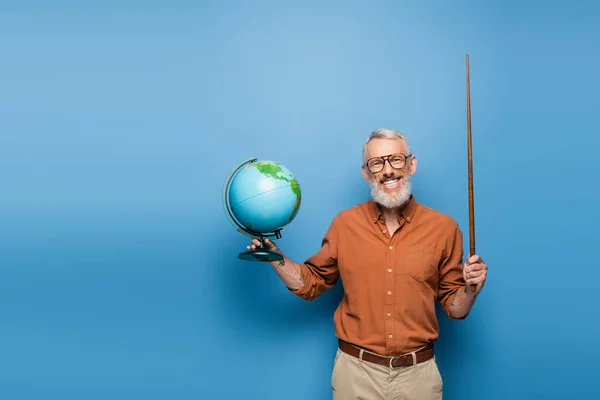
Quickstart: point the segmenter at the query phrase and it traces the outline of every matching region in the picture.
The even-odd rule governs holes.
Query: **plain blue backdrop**
[[[277,160],[293,171],[302,186],[303,200],[297,219],[284,231],[279,245],[297,262],[317,252],[322,236],[336,213],[370,197],[360,173],[361,147],[369,132],[381,126],[407,133],[420,164],[413,186],[418,201],[453,216],[463,229],[468,250],[468,220],[465,85],[465,52],[470,54],[477,250],[490,266],[488,282],[468,320],[452,322],[440,312],[441,336],[436,352],[445,384],[445,399],[598,399],[600,344],[596,289],[598,280],[598,122],[600,79],[600,7],[595,2],[355,1],[197,1],[112,1],[94,2],[4,1],[0,7],[0,392],[1,400],[192,399],[330,399],[330,373],[336,347],[331,316],[342,294],[339,286],[310,304],[291,295],[268,266],[236,259],[249,241],[228,223],[221,204],[222,185],[231,168],[249,156]]]

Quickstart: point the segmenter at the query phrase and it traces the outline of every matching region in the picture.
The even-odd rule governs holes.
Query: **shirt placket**
[[[394,331],[393,321],[394,309],[394,302],[393,300],[395,295],[394,288],[394,273],[393,273],[395,262],[394,239],[392,236],[388,241],[388,247],[386,260],[385,279],[385,296],[384,309],[386,344],[386,348],[390,348],[393,347]]]
[[[386,348],[391,349],[394,347],[395,340],[394,323],[394,299],[396,294],[394,289],[395,285],[395,275],[394,271],[396,263],[396,253],[395,248],[399,231],[402,225],[400,221],[400,226],[393,236],[390,237],[384,223],[381,228],[387,239],[386,243],[387,247],[386,251],[387,255],[386,258],[384,286],[384,311],[383,309],[385,324],[385,336]]]

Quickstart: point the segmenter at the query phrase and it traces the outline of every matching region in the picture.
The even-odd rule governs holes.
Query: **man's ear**
[[[413,175],[414,175],[417,169],[417,160],[416,156],[411,156],[410,161],[410,165],[409,163],[410,168],[409,169],[411,177]]]
[[[370,173],[366,168],[364,165],[361,167],[362,171],[363,177],[367,183],[370,183],[372,178],[371,174]]]

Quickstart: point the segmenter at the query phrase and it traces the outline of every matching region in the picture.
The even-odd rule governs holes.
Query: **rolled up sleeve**
[[[440,276],[438,288],[438,300],[445,313],[452,319],[464,319],[466,315],[461,318],[457,318],[453,317],[450,311],[450,305],[456,291],[464,287],[465,283],[463,276],[463,236],[461,231],[457,224],[454,224],[446,246],[445,253],[446,254],[440,267]]]
[[[338,259],[338,245],[337,218],[334,219],[326,233],[322,239],[319,251],[314,255],[306,260],[304,264],[299,263],[304,280],[304,286],[295,290],[290,289],[291,292],[306,300],[313,300],[335,285],[339,277],[339,273],[337,261]]]

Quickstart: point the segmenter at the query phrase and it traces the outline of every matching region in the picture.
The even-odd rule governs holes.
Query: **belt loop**
[[[417,359],[416,354],[417,353],[413,352],[411,353],[410,353],[412,357],[413,361],[413,365],[412,363],[413,366],[417,364]]]
[[[360,349],[359,354],[359,363],[362,364],[363,360],[363,356],[364,350],[362,349]]]

